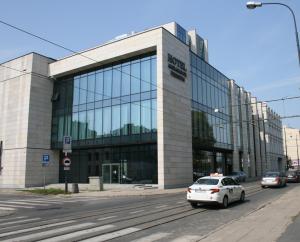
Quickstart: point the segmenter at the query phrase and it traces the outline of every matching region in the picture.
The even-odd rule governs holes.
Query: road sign
[[[63,152],[66,153],[71,153],[72,151],[72,137],[70,136],[64,136],[63,139]]]
[[[71,165],[71,161],[70,158],[66,157],[63,159],[63,164],[65,167],[69,167]]]
[[[64,169],[65,171],[69,171],[70,169],[70,167],[69,166],[65,166]]]
[[[42,157],[42,164],[43,168],[44,166],[48,166],[50,159],[50,158],[49,154],[43,154]]]

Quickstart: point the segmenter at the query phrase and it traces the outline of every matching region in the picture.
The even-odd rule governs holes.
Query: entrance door
[[[120,165],[118,164],[103,164],[102,169],[103,182],[106,183],[120,183]]]

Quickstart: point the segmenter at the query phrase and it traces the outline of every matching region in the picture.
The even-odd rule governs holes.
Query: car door
[[[224,178],[225,189],[227,190],[228,199],[230,202],[235,200],[234,195],[234,188],[232,180],[234,179],[228,177],[226,178]]]
[[[238,182],[237,182],[234,180],[232,180],[233,184],[234,198],[235,200],[239,200],[241,195],[242,189]]]

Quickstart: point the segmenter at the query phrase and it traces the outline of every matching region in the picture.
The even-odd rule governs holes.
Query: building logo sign
[[[171,75],[176,78],[184,82],[187,75],[187,69],[185,63],[170,54],[168,54],[168,67],[170,70]]]

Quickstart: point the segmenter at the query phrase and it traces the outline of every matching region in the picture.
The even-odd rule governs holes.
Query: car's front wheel
[[[226,196],[224,196],[222,203],[222,208],[225,209],[228,207],[228,197]]]
[[[198,207],[198,203],[196,202],[190,202],[190,203],[193,208],[197,208]]]

